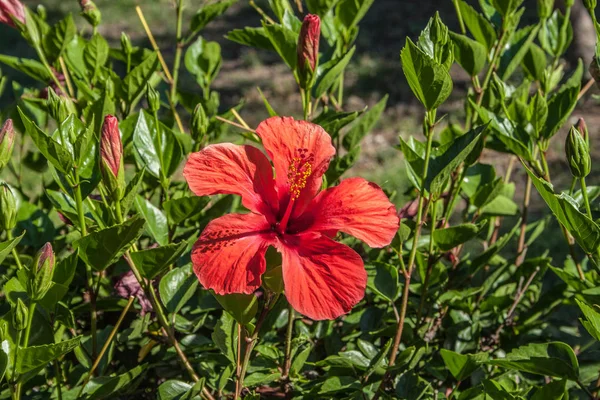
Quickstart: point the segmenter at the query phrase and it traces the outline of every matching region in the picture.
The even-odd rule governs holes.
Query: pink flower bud
[[[15,133],[12,120],[8,118],[0,130],[0,171],[10,160],[11,156],[14,145]]]
[[[107,115],[105,118],[101,134],[100,150],[104,168],[109,167],[108,168],[114,177],[118,177],[121,166],[121,161],[123,152],[123,148],[120,135],[117,118],[111,115]]]
[[[577,128],[582,135],[585,140],[587,141],[589,136],[587,135],[589,135],[588,131],[587,126],[583,118],[578,119]],[[1,143],[1,139],[0,141]]]
[[[12,27],[16,27],[13,18],[25,24],[25,9],[22,3],[18,0],[0,0],[0,23],[8,25]]]
[[[298,68],[303,72],[307,63],[313,72],[317,65],[318,54],[319,50],[320,28],[320,19],[317,15],[309,14],[303,20],[297,47],[297,52]]]
[[[47,241],[39,252],[37,263],[37,272],[39,272],[44,268],[48,268],[51,272],[54,267],[55,261],[55,257],[51,243],[48,242]]]

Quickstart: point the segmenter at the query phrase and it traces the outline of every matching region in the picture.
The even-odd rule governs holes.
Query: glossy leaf
[[[138,268],[142,276],[148,279],[153,279],[164,272],[171,265],[175,264],[185,251],[187,247],[187,242],[182,242],[177,244],[172,244],[129,253],[130,257]]]
[[[178,312],[194,294],[198,286],[198,280],[192,270],[191,266],[188,265],[183,267],[175,268],[163,276],[160,281],[159,288],[160,298],[168,311],[174,313]]]
[[[146,222],[146,229],[159,245],[164,246],[168,244],[169,240],[169,229],[167,219],[161,210],[149,201],[138,195],[135,200],[135,205],[137,210]]]
[[[82,337],[75,337],[75,338],[58,343],[39,346],[31,346],[19,349],[16,366],[16,372],[20,374],[24,374],[37,368],[41,367],[54,360],[71,351],[79,345]]]
[[[448,251],[474,238],[479,233],[479,227],[474,224],[463,224],[454,226],[446,228],[436,229],[433,234],[434,243],[441,251]]]
[[[239,324],[246,325],[252,321],[256,314],[258,309],[258,304],[256,296],[253,294],[236,294],[222,295],[213,294],[224,309],[233,316],[233,317]]]
[[[449,32],[454,45],[454,56],[459,65],[471,76],[475,76],[482,70],[485,65],[487,56],[487,48],[480,42],[473,40],[464,35],[458,34],[453,32]]]

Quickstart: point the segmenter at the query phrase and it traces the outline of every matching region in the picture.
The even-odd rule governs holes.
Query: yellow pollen
[[[289,188],[292,200],[297,199],[300,195],[301,191],[306,187],[307,181],[312,172],[312,166],[310,162],[302,157],[294,157],[290,165],[288,172],[288,178]]]

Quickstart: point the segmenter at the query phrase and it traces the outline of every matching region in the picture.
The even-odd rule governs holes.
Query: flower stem
[[[176,30],[176,42],[175,56],[172,74],[173,79],[172,80],[170,96],[172,104],[175,106],[177,103],[176,99],[179,74],[182,52],[183,47],[182,36],[182,28],[183,6],[183,0],[178,0],[176,10],[177,15]]]
[[[520,266],[523,262],[525,258],[526,250],[525,240],[527,224],[530,199],[531,195],[532,184],[532,180],[528,173],[527,177],[525,193],[523,203],[523,208],[520,231],[518,242],[516,266]]]
[[[432,195],[430,194],[428,202],[431,204],[431,208],[430,237],[428,255],[428,264],[424,281],[422,287],[421,294],[421,298],[417,314],[417,323],[418,325],[422,315],[422,310],[424,306],[427,295],[428,287],[431,275],[435,261],[434,256],[434,243],[433,236],[435,231],[436,225],[436,210],[437,208],[435,203],[432,199]]]
[[[294,314],[294,310],[290,304],[288,310],[288,321],[286,333],[286,346],[284,366],[283,371],[282,378],[286,379],[288,378],[291,364],[291,346],[293,334]]]
[[[28,307],[28,319],[25,331],[25,335],[23,341],[23,348],[28,347],[32,323],[33,321],[33,316],[35,312],[36,305],[36,301],[31,301]]]
[[[239,323],[237,323],[238,338],[237,339],[237,350],[236,373],[236,386],[234,400],[240,399],[239,398],[241,390],[241,371],[242,367],[241,363],[242,343],[242,325]]]
[[[587,214],[588,214],[589,218],[593,220],[593,218],[589,200],[585,178],[583,176],[580,180],[581,190],[586,210]]]
[[[23,266],[20,260],[20,258],[16,248],[13,248],[12,251],[13,259],[14,257],[17,266],[19,270],[23,269]],[[11,230],[10,229],[6,231],[7,235],[7,239],[10,241],[14,240],[14,237]]]
[[[134,301],[136,297],[130,296],[127,304],[124,309],[123,309],[119,318],[108,337],[102,348],[100,352],[96,358],[83,383],[80,390],[79,394],[77,398],[81,397],[86,385],[90,380],[104,355],[108,349],[112,342],[122,322]]]
[[[53,365],[54,363],[55,373],[55,377],[57,392],[57,396],[58,400],[62,400],[62,394],[61,379],[62,381],[61,375],[62,375],[59,362],[58,360],[54,360]]]

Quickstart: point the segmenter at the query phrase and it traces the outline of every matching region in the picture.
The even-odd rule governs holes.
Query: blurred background
[[[421,135],[422,109],[412,95],[401,70],[399,55],[407,37],[416,38],[437,10],[451,30],[458,31],[458,24],[451,0],[376,0],[361,23],[356,52],[345,78],[346,110],[360,110],[375,103],[385,95],[389,95],[387,110],[373,133],[363,140],[360,161],[345,176],[359,175],[376,182],[389,192],[397,191],[395,201],[400,207],[411,197],[401,154],[396,148],[399,136]],[[224,38],[228,31],[246,26],[259,26],[260,17],[247,0],[239,0],[225,14],[208,25],[201,34],[205,39],[217,41],[222,45],[223,66],[212,88],[221,92],[221,107],[225,109],[245,99],[241,114],[251,126],[268,116],[257,88],[261,90],[280,114],[301,117],[301,103],[295,82],[288,69],[275,54],[242,46]],[[103,18],[99,30],[113,47],[120,47],[120,32],[126,32],[137,46],[151,47],[135,10],[135,5],[140,5],[165,58],[171,64],[175,46],[175,10],[172,0],[95,0]],[[571,178],[564,156],[564,141],[568,126],[575,123],[579,117],[584,117],[590,130],[593,158],[600,158],[600,146],[596,145],[600,129],[599,102],[592,95],[599,90],[594,86],[580,103],[565,127],[553,140],[548,155],[553,181],[559,189],[568,188]],[[575,0],[572,19],[575,34],[572,49],[564,63],[566,71],[570,71],[580,57],[588,64],[594,52],[595,35],[591,21],[580,0]],[[79,28],[92,30],[80,15],[78,0],[22,0],[33,10],[41,3],[46,8],[49,22],[57,21],[72,12]],[[463,114],[462,107],[470,80],[456,64],[451,73],[455,79],[452,96],[439,112],[448,114],[447,121],[460,121]],[[37,58],[16,30],[0,25],[0,53],[33,58]],[[566,255],[566,246],[559,230],[554,228],[548,240],[556,243],[554,256],[559,266]],[[494,165],[500,175],[509,158],[486,150],[483,161]],[[534,221],[549,212],[534,190],[530,220]],[[193,14],[208,0],[186,0],[184,30]],[[537,13],[536,0],[525,0],[526,11],[521,24],[535,21]],[[181,87],[191,88],[197,86],[195,79],[182,68]],[[29,78],[1,65],[2,73],[13,79],[30,82]],[[0,108],[15,101],[11,90],[6,90],[0,101]],[[600,167],[594,166],[588,185],[598,184]],[[526,175],[521,168],[513,176],[523,184]],[[521,205],[523,192],[517,188],[515,201]],[[257,5],[265,9],[266,0],[256,0]],[[561,0],[557,0],[556,6],[561,8]]]

